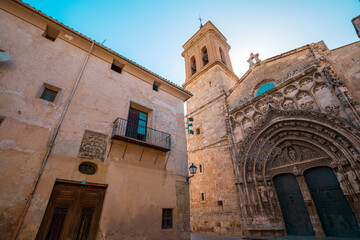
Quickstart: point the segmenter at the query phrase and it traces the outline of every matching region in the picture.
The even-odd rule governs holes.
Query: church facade
[[[20,1],[2,0],[0,6],[0,239],[29,239],[153,239],[190,240],[189,185],[184,182],[188,174],[183,102],[192,96],[189,92],[35,9]]]
[[[195,232],[245,236],[272,236],[293,235],[327,237],[359,236],[360,208],[360,41],[339,48],[330,50],[322,41],[304,46],[261,61],[258,54],[251,54],[249,61],[250,68],[240,79],[234,74],[229,55],[230,46],[224,36],[211,22],[208,22],[183,45],[184,50],[182,54],[185,60],[186,80],[183,87],[194,94],[187,102],[187,118],[193,118],[193,127],[194,133],[187,136],[189,165],[193,163],[198,167],[198,172],[190,181],[191,219],[191,231]],[[354,18],[353,22],[358,34],[359,28],[359,18]]]

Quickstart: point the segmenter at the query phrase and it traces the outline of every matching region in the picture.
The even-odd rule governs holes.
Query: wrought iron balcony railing
[[[132,122],[121,118],[117,118],[114,122],[114,126],[112,134],[112,139],[122,140],[133,143],[152,148],[166,152],[170,151],[171,147],[171,135],[157,130],[140,125],[136,122]]]

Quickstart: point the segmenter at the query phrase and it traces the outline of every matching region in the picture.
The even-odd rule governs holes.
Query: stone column
[[[311,222],[315,233],[315,236],[320,238],[324,238],[327,236],[326,235],[323,228],[315,205],[312,199],[312,197],[307,185],[305,179],[304,175],[297,175],[296,177],[304,199],[306,207],[309,213]]]

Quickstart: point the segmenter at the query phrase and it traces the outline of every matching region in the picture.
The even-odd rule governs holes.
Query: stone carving
[[[297,90],[297,88],[295,86],[291,85],[287,87],[286,87],[284,91],[285,94],[289,94]]]
[[[313,82],[314,81],[310,78],[306,78],[299,81],[299,83],[300,87],[304,87],[306,85],[311,85],[309,84]]]
[[[296,161],[297,159],[297,155],[295,149],[291,146],[289,147],[288,148],[288,156],[291,161]]]
[[[253,118],[255,123],[258,123],[262,118],[262,114],[257,113],[253,116],[255,117]]]
[[[259,193],[260,191],[260,196],[263,203],[267,203],[268,201],[268,199],[266,195],[266,190],[265,186],[259,186],[258,189]]]
[[[307,109],[311,110],[314,109],[314,104],[313,106],[314,102],[312,101],[308,101],[310,102],[301,103],[300,106],[301,109]]]
[[[106,149],[107,143],[107,136],[103,134],[90,131],[86,130],[83,137],[79,152],[79,157],[93,160],[104,161],[104,157]]]
[[[249,67],[253,66],[253,65],[260,62],[259,55],[258,53],[254,54],[252,53],[251,52],[250,57],[247,61],[249,63]],[[253,61],[255,58],[255,63]]]
[[[289,99],[288,99],[284,101],[283,106],[284,109],[293,109],[295,108],[295,104],[293,100]]]
[[[248,108],[244,110],[246,111],[244,111],[246,115],[250,114],[251,115],[254,111],[255,110],[251,107]]]
[[[340,111],[340,106],[327,106],[325,109],[326,112],[332,114],[336,116],[338,116],[338,115]]]
[[[315,93],[322,89],[327,87],[325,83],[317,83],[314,88],[314,91]]]
[[[300,91],[297,95],[297,100],[300,100],[306,97],[309,97],[310,95],[308,92],[304,91]]]

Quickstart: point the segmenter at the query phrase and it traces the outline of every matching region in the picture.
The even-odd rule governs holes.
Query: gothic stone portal
[[[281,228],[289,234],[298,235],[310,235],[314,234],[319,237],[332,236],[359,236],[359,202],[359,184],[353,179],[357,179],[358,172],[355,167],[359,159],[358,146],[360,139],[360,132],[355,128],[336,118],[320,113],[297,110],[282,110],[270,108],[263,120],[252,130],[239,148],[239,166],[240,178],[239,183],[240,200],[244,203],[243,214],[247,216],[247,221],[250,231],[269,231],[274,233],[274,229],[281,233]],[[295,204],[299,209],[294,208]]]

